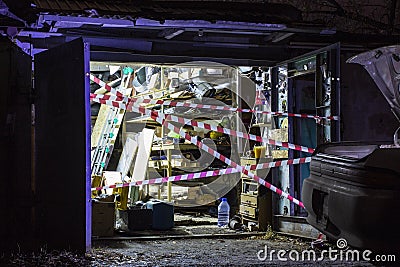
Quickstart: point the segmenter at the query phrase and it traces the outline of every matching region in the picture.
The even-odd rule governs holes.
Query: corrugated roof
[[[170,19],[195,20],[199,19],[213,21],[219,20],[242,21],[256,22],[279,23],[287,23],[301,20],[301,12],[292,6],[285,4],[278,4],[256,3],[234,2],[209,1],[205,2],[191,1],[111,1],[109,0],[97,1],[57,0],[33,0],[38,12],[47,12],[80,13],[84,14],[86,10],[95,10],[100,16],[109,15],[128,15],[132,17],[142,17],[159,20]]]
[[[254,22],[276,24],[284,24],[292,28],[322,27],[335,29],[339,32],[365,34],[374,34],[390,36],[400,34],[400,1],[388,1],[372,0],[360,1],[334,0],[330,1],[322,0],[309,1],[291,0],[176,0],[172,1],[166,0],[82,0],[0,0],[6,3],[10,10],[19,17],[29,22],[35,22],[39,13],[44,12],[55,14],[86,16],[95,16],[104,17],[111,16],[124,17],[129,16],[133,18],[139,17],[161,21],[166,20],[193,20]],[[31,7],[32,2],[37,8]],[[86,12],[93,9],[95,12]]]

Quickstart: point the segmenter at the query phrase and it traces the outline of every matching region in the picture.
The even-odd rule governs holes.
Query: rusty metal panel
[[[47,244],[50,248],[71,249],[83,252],[90,249],[91,235],[90,170],[90,115],[89,92],[89,78],[86,74],[89,70],[89,50],[88,45],[83,43],[82,38],[73,41],[38,54],[35,57],[35,83],[37,92],[36,105],[36,188],[38,205],[36,210],[37,228],[37,236],[41,244]]]

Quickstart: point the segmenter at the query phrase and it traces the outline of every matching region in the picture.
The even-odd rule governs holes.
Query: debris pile
[[[48,251],[43,248],[39,252],[33,253],[12,253],[8,256],[4,255],[0,255],[0,266],[28,266],[26,267],[35,266],[82,266],[105,266],[127,264],[133,263],[137,259],[136,255],[132,256],[125,255],[121,253],[108,251],[101,249],[95,249],[85,255],[81,255],[68,251]]]

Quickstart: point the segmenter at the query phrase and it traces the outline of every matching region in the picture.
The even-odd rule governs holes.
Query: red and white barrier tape
[[[293,159],[283,160],[271,162],[261,163],[260,164],[244,166],[245,169],[248,170],[257,170],[261,169],[278,167],[283,166],[294,165],[307,163],[311,162],[311,157],[302,157],[304,158],[299,158]]]
[[[283,147],[290,149],[309,153],[313,153],[314,149],[299,145],[293,144],[287,142],[283,142],[251,134],[240,132],[233,130],[205,123],[168,114],[167,115],[153,111],[162,116],[164,120],[168,120],[186,125],[189,125],[226,134],[232,136],[234,136],[242,138],[259,142],[263,142],[272,145]],[[133,101],[129,100],[128,98],[128,102],[113,101],[114,97],[111,96],[100,99],[98,98],[93,98],[93,101],[103,104],[105,104],[122,109],[132,110],[135,109],[139,110],[138,112],[143,114],[147,112],[153,112],[150,110],[148,110],[143,107],[138,107],[133,105]]]
[[[226,168],[217,170],[200,172],[174,176],[158,178],[151,179],[140,181],[136,181],[128,183],[123,183],[111,185],[100,187],[91,188],[92,191],[95,191],[107,189],[127,187],[131,187],[150,184],[160,184],[168,182],[184,181],[185,180],[198,179],[207,178],[211,177],[240,172],[234,168]],[[253,165],[243,166],[246,170],[256,170],[277,167],[291,165],[307,163],[311,161],[311,157],[307,157],[305,158],[299,158],[279,161],[271,162]]]
[[[109,85],[98,78],[92,74],[90,74],[90,79],[97,84],[103,87],[108,91],[115,95],[116,96],[123,98],[124,96],[121,92],[114,88]]]
[[[165,120],[165,114],[160,114],[156,111],[151,111],[146,109],[142,107],[134,107],[132,101],[128,103],[128,105],[114,101],[105,100],[105,104],[115,106],[148,115],[154,120],[165,126],[169,129],[179,134],[187,140],[196,145],[203,150],[207,152],[220,160],[230,166],[245,174],[267,188],[281,196],[285,197],[290,201],[297,205],[304,208],[304,204],[300,201],[278,188],[271,184],[266,181],[260,177],[252,173],[228,158],[199,141],[198,142],[197,137],[192,137],[187,133]],[[122,107],[119,105],[122,104]],[[184,119],[188,121],[190,120]]]
[[[198,179],[226,174],[229,174],[229,171],[232,171],[233,168],[226,168],[228,169],[223,169],[211,171],[194,173],[187,174],[167,177],[158,178],[140,181],[136,181],[128,183],[123,183],[119,184],[109,185],[101,187],[92,188],[91,191],[96,191],[105,189],[116,188],[128,187],[144,185],[160,184],[168,182],[181,181],[185,180]]]
[[[268,182],[260,177],[247,170],[233,161],[216,151],[206,145],[198,140],[197,137],[193,137],[179,128],[170,123],[158,116],[157,112],[152,111],[150,116],[161,124],[166,126],[169,129],[179,134],[187,140],[196,145],[203,150],[214,156],[216,158],[250,177],[251,178],[279,195],[284,197],[295,204],[300,206],[304,208],[304,204],[300,201],[278,188]]]
[[[118,93],[115,89],[106,84],[95,76],[91,74],[90,76],[91,80],[103,87],[118,97],[113,100],[116,101],[126,101],[129,99],[134,102],[138,104],[149,104],[170,106],[179,107],[187,107],[205,109],[217,110],[237,112],[248,113],[253,113],[268,114],[276,116],[282,116],[304,118],[310,118],[318,120],[337,120],[340,118],[337,116],[326,116],[326,117],[314,115],[306,114],[300,114],[279,112],[263,111],[256,110],[252,109],[235,108],[227,106],[222,106],[203,104],[199,104],[187,103],[179,101],[163,100],[148,99],[140,98],[133,98],[123,97],[123,95]],[[92,98],[99,96],[92,94],[91,97]],[[106,100],[109,99],[107,95]]]

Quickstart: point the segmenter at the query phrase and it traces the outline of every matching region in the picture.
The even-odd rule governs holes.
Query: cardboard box
[[[114,235],[115,217],[115,202],[110,202],[92,201],[92,236],[97,236],[101,237],[112,236]]]
[[[155,129],[155,135],[160,138],[162,138],[162,127],[160,126],[156,126]]]
[[[274,140],[284,142],[288,142],[288,129],[284,128],[280,128],[282,129],[274,129],[270,131],[270,138]]]
[[[188,199],[196,199],[201,193],[198,187],[189,187],[188,190]]]
[[[272,157],[275,159],[284,159],[288,158],[288,151],[290,150],[272,150]]]

